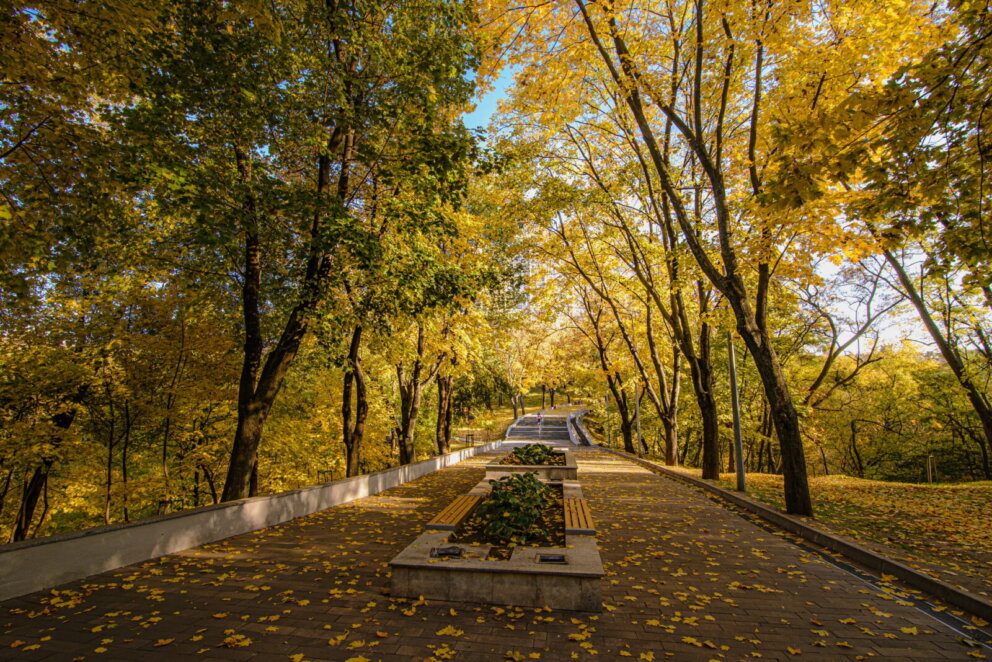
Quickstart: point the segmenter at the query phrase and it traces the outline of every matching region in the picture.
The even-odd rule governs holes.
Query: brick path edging
[[[814,527],[801,519],[732,491],[717,486],[697,478],[673,471],[664,466],[621,451],[600,446],[600,449],[625,458],[660,474],[705,490],[759,516],[786,531],[799,536],[815,544],[841,554],[858,563],[876,572],[895,576],[913,588],[926,592],[941,600],[987,620],[992,620],[992,603],[941,580],[937,579],[897,561],[888,558],[853,542]]]
[[[0,546],[0,601],[47,589],[85,577],[278,524],[386,490],[498,447],[503,441],[494,442],[467,448],[423,461],[378,472],[284,492],[212,505],[124,524],[116,524],[24,541]]]

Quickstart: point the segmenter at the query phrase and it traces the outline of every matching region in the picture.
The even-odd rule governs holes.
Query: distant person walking
[[[543,421],[543,417],[542,413],[538,413],[536,419],[537,417],[537,421],[538,425],[542,425]]]

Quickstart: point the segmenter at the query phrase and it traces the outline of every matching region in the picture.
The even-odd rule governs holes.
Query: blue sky
[[[505,67],[496,81],[493,90],[484,96],[477,104],[476,110],[464,116],[464,123],[469,128],[487,128],[492,115],[496,112],[498,101],[506,98],[508,89],[512,86],[515,67]]]

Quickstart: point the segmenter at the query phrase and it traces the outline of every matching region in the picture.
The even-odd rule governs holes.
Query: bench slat
[[[587,499],[579,498],[564,498],[565,512],[565,525],[566,533],[579,534],[595,534],[595,530],[591,512],[588,507]]]
[[[427,524],[427,528],[446,530],[452,530],[458,526],[473,510],[481,498],[477,496],[463,495],[458,497]]]

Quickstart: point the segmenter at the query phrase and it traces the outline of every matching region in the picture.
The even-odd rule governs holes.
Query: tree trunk
[[[405,367],[399,363],[396,367],[401,399],[401,422],[399,436],[400,463],[405,465],[414,462],[416,458],[415,447],[415,429],[419,415],[422,397],[423,382],[421,376],[423,369],[423,359],[425,348],[425,331],[423,325],[418,322],[417,353],[409,378],[405,375]],[[433,372],[427,379],[433,378]]]
[[[123,433],[121,462],[122,478],[122,509],[124,522],[129,522],[128,491],[129,488],[128,483],[129,479],[128,470],[128,458],[130,447],[130,436],[132,424],[130,411],[129,400],[125,399],[124,404],[124,419],[123,423],[124,427]]]
[[[49,470],[51,466],[51,462],[45,462],[40,466],[35,468],[29,481],[25,484],[22,495],[21,503],[16,520],[11,542],[25,540],[28,534],[35,509],[47,483]]]
[[[673,358],[671,383],[669,385],[659,354],[654,336],[651,300],[650,296],[646,303],[646,332],[648,340],[650,357],[656,374],[659,380],[659,400],[661,407],[658,413],[664,429],[664,463],[668,466],[675,466],[678,461],[678,407],[680,399],[681,376],[680,365],[681,367],[680,353],[677,347],[672,347]]]
[[[829,476],[830,474],[830,470],[827,457],[822,445],[818,445],[818,449],[821,456],[821,460],[823,464],[824,471],[824,475]]]
[[[446,452],[450,452],[451,427],[453,412],[454,408],[451,403],[451,395],[453,392],[453,377],[449,377],[448,393],[449,403],[445,413],[444,426],[443,434],[444,434]]]
[[[2,517],[5,509],[7,495],[8,495],[14,472],[12,468],[6,472],[6,477],[4,481],[3,487],[0,491],[0,517]]]
[[[36,506],[46,489],[51,468],[56,460],[52,457],[43,458],[41,463],[34,471],[31,478],[25,485],[22,491],[21,503],[14,524],[14,528],[11,538],[11,542],[23,541],[28,534]],[[63,434],[70,428],[76,417],[76,411],[74,409],[67,412],[62,412],[54,415],[51,419],[55,426],[61,430]],[[82,401],[84,392],[82,390],[69,400],[77,404]],[[52,448],[56,448],[62,444],[61,436],[56,436],[51,441]],[[8,485],[10,479],[8,475]]]
[[[245,241],[245,267],[242,291],[242,309],[245,332],[243,359],[238,394],[238,420],[222,496],[223,501],[243,498],[253,493],[252,484],[257,485],[257,453],[267,417],[308,329],[312,312],[322,298],[322,287],[331,273],[331,253],[322,244],[320,211],[315,212],[311,224],[306,269],[300,284],[302,300],[292,308],[276,344],[262,363],[263,346],[260,306],[261,293],[262,251],[259,232],[260,224],[254,195],[249,192],[244,201],[242,212]],[[337,126],[327,142],[327,153],[317,157],[317,197],[323,197],[330,187],[331,153],[340,153],[336,194],[339,204],[345,205],[349,189],[350,165],[354,148],[354,130]],[[241,182],[250,187],[253,181],[252,167],[249,157],[239,146],[233,152]]]
[[[634,435],[633,431],[634,425],[628,412],[624,409],[620,410],[621,414],[621,431],[623,438],[625,452],[632,454],[637,454],[637,449],[634,440]]]
[[[361,474],[361,461],[364,433],[368,412],[367,392],[366,381],[361,361],[360,350],[363,331],[363,327],[359,325],[354,328],[349,349],[342,394],[342,437],[346,452],[346,476],[350,477]],[[355,392],[355,421],[351,422],[352,390],[353,385]]]
[[[436,443],[439,455],[450,452],[450,432],[452,408],[451,400],[453,389],[454,376],[443,376],[438,374],[436,378],[438,404],[436,424]]]
[[[107,454],[105,466],[105,483],[104,506],[103,516],[105,525],[110,525],[111,519],[112,485],[113,481],[113,452],[116,442],[116,427],[115,412],[109,386],[109,384],[106,389],[108,395],[109,405],[109,424],[110,428],[107,443]]]
[[[186,326],[182,308],[179,312],[179,328],[180,332],[178,354],[175,366],[165,400],[165,413],[164,417],[161,456],[161,466],[163,481],[163,505],[162,514],[168,514],[171,501],[171,494],[170,475],[168,463],[168,456],[173,420],[173,411],[178,397],[176,391],[178,383],[184,371],[187,357],[186,344]]]
[[[718,411],[713,388],[713,372],[710,360],[710,334],[708,325],[704,323],[699,336],[698,355],[689,357],[690,374],[702,424],[702,477],[706,479],[719,479],[721,466],[720,457]]]
[[[542,410],[546,408],[546,400],[547,390],[545,385],[541,386],[542,391],[542,395],[541,408]]]
[[[243,307],[246,326],[245,350],[238,395],[238,422],[232,447],[222,499],[226,501],[244,498],[250,494],[252,473],[257,470],[257,453],[267,417],[308,329],[310,313],[319,300],[318,276],[314,276],[309,296],[291,311],[278,341],[268,355],[256,380],[262,352],[262,343],[257,294],[257,286],[260,280],[259,253],[248,250],[249,265],[256,264],[246,271],[244,303]],[[254,271],[254,277],[246,277]],[[329,262],[324,266],[329,269]]]
[[[415,445],[415,428],[417,423],[422,397],[422,386],[419,378],[420,372],[419,362],[409,385],[409,390],[403,401],[403,411],[401,417],[401,424],[399,440],[400,464],[410,464],[416,460]]]
[[[765,395],[768,401],[772,419],[779,441],[781,466],[784,480],[784,495],[788,512],[803,515],[813,515],[812,501],[809,491],[805,458],[798,414],[793,404],[786,380],[775,352],[765,329],[761,329],[757,334],[745,333],[740,334],[748,346],[763,383]],[[747,325],[739,323],[738,330],[747,329]]]
[[[216,486],[212,472],[209,471],[206,466],[200,465],[199,467],[203,474],[208,486],[213,504],[217,504],[219,501]]]
[[[864,466],[861,455],[858,448],[857,439],[858,430],[857,429],[857,418],[850,421],[850,438],[849,445],[853,462],[853,467],[858,478],[865,478],[865,473]]]
[[[987,480],[992,480],[992,463],[990,463],[990,455],[988,447],[986,443],[983,443],[981,439],[975,439],[980,449],[982,462],[981,465],[984,477]]]

